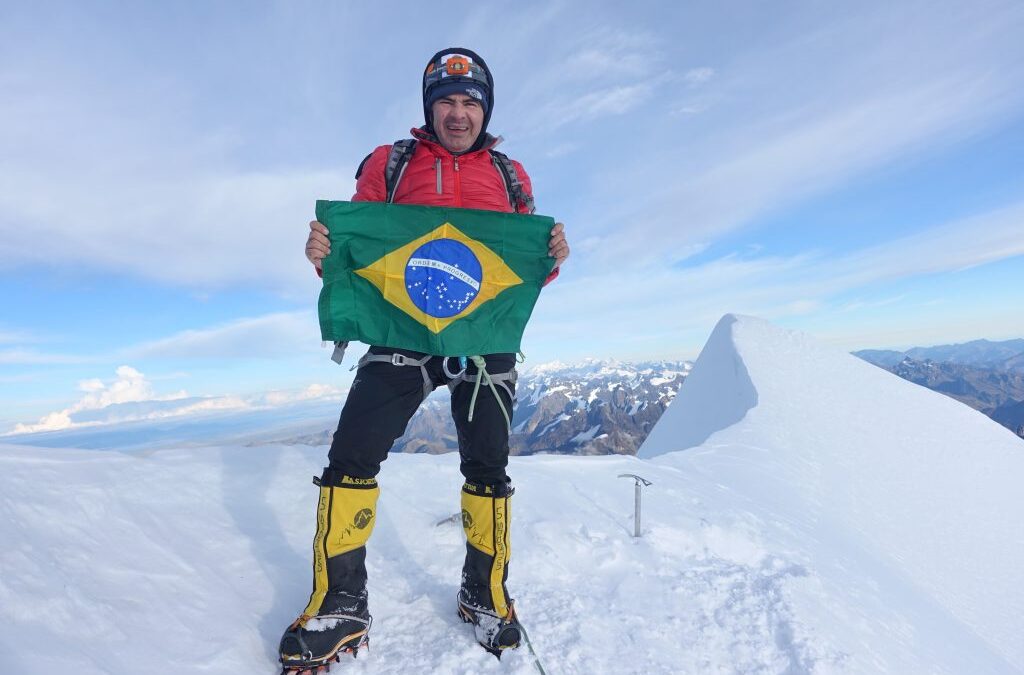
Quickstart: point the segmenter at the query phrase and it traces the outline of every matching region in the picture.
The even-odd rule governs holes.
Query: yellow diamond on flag
[[[467,316],[508,289],[524,282],[491,248],[466,235],[447,221],[434,230],[385,255],[373,263],[354,272],[375,286],[386,300],[434,333],[439,333],[452,323]]]

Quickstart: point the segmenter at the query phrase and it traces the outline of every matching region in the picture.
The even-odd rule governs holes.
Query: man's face
[[[484,111],[481,102],[465,94],[452,94],[434,102],[431,109],[434,130],[443,147],[453,153],[465,152],[475,143],[483,125]]]

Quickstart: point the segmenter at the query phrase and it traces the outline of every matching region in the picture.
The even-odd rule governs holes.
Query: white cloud
[[[652,96],[657,81],[652,80],[631,84],[625,84],[601,88],[593,91],[579,92],[570,100],[554,100],[535,108],[530,114],[536,124],[535,129],[551,134],[565,126],[580,122],[585,122],[608,116],[624,115],[642,105]]]
[[[303,389],[295,391],[275,391],[267,392],[261,395],[261,400],[264,405],[271,407],[275,407],[292,403],[320,399],[339,398],[348,390],[332,385],[314,383]]]
[[[316,198],[349,199],[354,181],[349,171],[307,171],[228,173],[217,174],[196,170],[191,175],[165,176],[121,169],[82,171],[70,161],[67,169],[75,174],[59,175],[60,169],[3,171],[0,167],[0,182],[8,184],[7,194],[0,194],[0,234],[0,264],[37,265],[72,264],[79,268],[110,270],[160,282],[195,287],[219,287],[240,283],[271,289],[306,287],[316,281],[303,250]],[[66,216],[68,203],[75,204],[73,219]],[[122,186],[126,191],[110,194],[112,184]],[[61,193],[61,201],[50,198],[55,190]],[[44,248],[37,245],[42,236],[48,243]]]
[[[0,365],[41,365],[80,364],[94,360],[79,354],[59,353],[43,351],[38,346],[53,341],[53,337],[48,335],[44,337],[39,332],[19,328],[13,329],[6,329],[0,328]]]
[[[641,256],[647,247],[677,258],[677,249],[746,225],[762,214],[838,184],[856,174],[973,131],[1019,104],[1023,81],[1019,60],[1006,58],[1020,14],[1012,5],[993,5],[982,20],[964,23],[962,10],[925,14],[884,4],[847,12],[812,12],[798,20],[780,13],[760,27],[757,41],[737,44],[726,56],[703,42],[702,26],[728,24],[718,13],[694,17],[675,11],[645,18],[598,5],[583,16],[570,4],[556,3],[530,13],[518,32],[484,50],[501,72],[501,113],[515,140],[534,138],[538,157],[563,158],[570,148],[588,167],[561,196],[537,192],[552,207],[592,201],[612,206],[586,223],[588,232],[608,235],[610,249]],[[0,71],[17,90],[0,109],[0,152],[11,158],[0,169],[0,265],[58,264],[108,269],[143,278],[201,288],[231,285],[310,290],[316,282],[301,252],[315,197],[349,197],[352,187],[351,170],[361,155],[347,156],[336,171],[301,164],[242,162],[248,139],[241,127],[185,118],[175,110],[212,114],[188,99],[195,92],[173,71],[154,73],[143,93],[101,78],[84,66],[53,59],[28,78],[9,68]],[[505,19],[502,11],[480,7],[451,29],[462,36]],[[416,94],[399,94],[390,86],[387,99],[374,99],[373,108],[411,99],[408,109],[416,110]],[[915,32],[877,30],[908,14],[915,15]],[[612,158],[598,153],[608,138],[630,140],[635,154],[617,146]],[[586,139],[558,137],[575,124],[597,122]],[[687,134],[678,133],[679,115],[687,115]]]
[[[206,328],[184,330],[166,337],[144,342],[111,352],[80,355],[47,353],[17,348],[0,351],[0,365],[48,365],[93,363],[115,361],[137,361],[149,359],[234,359],[291,357],[301,353],[319,352],[322,346],[317,316],[315,310],[282,312],[233,320]],[[79,387],[106,387],[100,379],[79,382]]]
[[[578,215],[569,225],[574,252],[563,279],[546,292],[539,313],[553,332],[570,336],[581,328],[607,330],[583,310],[608,313],[595,298],[595,287],[610,288],[612,328],[668,318],[669,332],[716,320],[722,311],[806,312],[841,290],[1015,256],[1013,222],[1003,222],[973,238],[957,226],[899,244],[921,246],[911,261],[887,252],[888,242],[829,260],[813,253],[782,259],[740,255],[684,270],[661,269],[784,208],[896,163],[911,164],[1019,117],[1024,91],[1021,33],[1024,4],[983,1],[979,4],[866,3],[855,8],[752,8],[741,20],[712,8],[635,12],[627,7],[594,5],[584,13],[568,2],[547,3],[526,13],[502,39],[480,48],[498,75],[500,130],[534,154],[518,159],[539,164],[538,198],[546,211]],[[195,58],[194,70],[142,60],[134,70],[124,57],[132,44],[110,39],[107,47],[75,41],[81,60],[58,50],[45,59],[17,58],[0,64],[0,79],[10,92],[0,105],[0,265],[87,267],[199,289],[230,285],[312,292],[318,283],[300,252],[314,197],[349,197],[354,163],[374,144],[394,138],[381,110],[402,110],[398,135],[418,120],[418,74],[423,55],[397,50],[387,78],[361,78],[321,57],[339,49],[365,53],[365,37],[355,36],[319,52],[276,50],[269,39],[255,66],[288,58],[263,91],[285,103],[268,114],[240,85],[216,99],[202,96],[230,86],[222,60],[252,82],[264,83],[265,71],[225,59]],[[319,344],[314,316],[282,314],[247,319],[142,344],[121,354],[127,363],[138,357],[170,358],[280,355]],[[503,9],[476,6],[447,31],[471,47],[482,31],[508,20]],[[19,347],[0,352],[0,363],[56,363],[82,359]],[[670,317],[649,295],[664,280],[686,301],[687,315]],[[62,44],[50,33],[25,39],[24,58]],[[310,128],[300,136],[285,107]],[[122,37],[93,23],[97,35]],[[738,39],[717,39],[724,29]]]
[[[314,311],[278,313],[237,320],[209,328],[186,330],[170,336],[128,348],[124,353],[124,358],[139,359],[211,359],[270,358],[294,355],[299,352],[319,349],[321,345],[318,320]]]
[[[47,414],[34,424],[26,424],[18,423],[10,433],[14,434],[31,433],[45,431],[55,431],[70,428],[72,424],[68,411],[59,411]]]
[[[507,85],[513,92],[506,120],[508,133],[518,141],[533,138],[548,142],[568,126],[628,114],[652,98],[657,86],[672,79],[671,69],[666,66],[662,39],[643,30],[609,26],[598,21],[596,16],[579,23],[572,32],[560,32],[557,40],[539,40],[533,35],[530,44],[531,62],[548,66],[519,70]]]
[[[693,86],[702,84],[707,82],[713,78],[715,74],[715,69],[708,67],[692,68],[683,75],[683,80],[688,84]]]
[[[631,79],[648,75],[652,66],[651,51],[652,36],[604,27],[586,34],[585,42],[596,45],[568,52],[564,62],[554,71],[564,78],[569,78],[579,81],[606,82],[621,79]]]
[[[11,433],[50,431],[122,421],[171,417],[212,411],[274,407],[306,400],[336,397],[346,391],[332,385],[314,384],[300,390],[269,391],[261,394],[191,398],[183,391],[158,396],[149,378],[133,367],[125,365],[116,369],[116,377],[112,380],[93,378],[80,380],[76,386],[83,396],[70,406],[44,415],[36,423],[19,423]],[[0,363],[31,364],[77,363],[112,360],[208,359],[289,358],[304,353],[323,353],[315,311],[276,313],[237,320],[207,328],[186,330],[167,337],[126,348],[112,354],[83,357],[67,357],[18,351],[0,352]],[[129,403],[146,404],[128,407],[119,405]],[[172,379],[182,374],[178,373],[161,379]]]
[[[101,408],[116,403],[145,400],[152,398],[153,394],[152,386],[141,372],[127,365],[118,367],[116,371],[117,379],[108,385],[97,379],[93,379],[80,382],[79,389],[86,392],[86,396],[77,404],[71,408],[72,412],[79,410]]]
[[[673,115],[695,115],[705,111],[706,107],[689,104],[685,104],[675,108],[672,112]]]
[[[316,283],[302,252],[316,198],[349,199],[354,187],[355,152],[338,161],[317,132],[293,127],[341,94],[332,88],[282,102],[303,85],[297,71],[271,84],[257,67],[265,59],[280,68],[282,59],[319,61],[310,50],[338,51],[338,44],[329,48],[306,45],[307,53],[251,54],[250,68],[239,68],[233,59],[210,59],[197,64],[192,53],[177,54],[171,67],[155,54],[136,60],[132,47],[141,37],[116,21],[98,26],[95,15],[69,8],[50,32],[30,38],[0,30],[9,57],[0,62],[0,79],[6,91],[0,109],[0,269],[59,269],[65,273],[101,271],[200,290],[237,286],[283,291],[306,290]],[[268,103],[295,111],[261,125],[256,120],[268,114]],[[272,145],[306,149],[304,162],[270,149]],[[346,77],[344,69],[334,69],[329,78],[335,85]],[[195,39],[196,51],[224,49]],[[257,80],[265,87],[245,89],[240,82]],[[281,100],[260,100],[273,91]],[[216,77],[222,69],[230,70],[230,77]],[[337,112],[323,110],[325,119]]]
[[[667,345],[679,350],[696,350],[719,317],[730,311],[776,319],[851,312],[896,304],[890,287],[902,280],[953,273],[975,266],[1024,256],[1024,202],[1009,207],[947,223],[834,257],[812,252],[783,257],[763,255],[752,249],[693,265],[671,268],[655,265],[642,270],[630,265],[607,267],[587,273],[568,263],[563,275],[543,292],[526,334],[530,340],[559,345],[553,352],[569,358],[593,353],[594,346],[604,344],[605,353],[622,355],[666,350]],[[851,292],[871,298],[853,305],[840,297]],[[1004,323],[1020,322],[1009,311]],[[873,299],[878,292],[885,298]]]
[[[961,78],[950,77],[810,119],[799,120],[801,124],[724,151],[690,171],[663,172],[660,180],[641,180],[639,184],[659,186],[642,194],[642,200],[627,200],[608,212],[598,227],[609,230],[605,249],[609,254],[647,264],[653,257],[674,256],[676,250],[694,240],[715,237],[751,223],[756,217],[819,192],[870,168],[924,147],[937,134],[969,129],[1008,104],[1008,98],[991,90],[986,108],[979,108],[971,74]]]
[[[574,263],[604,267],[623,256],[640,267],[677,256],[677,251],[695,240],[702,241],[754,227],[767,216],[892,165],[922,162],[1019,117],[1024,101],[1024,63],[1019,35],[1024,26],[1024,7],[1018,3],[991,3],[983,14],[952,5],[945,12],[923,13],[902,4],[869,4],[855,11],[815,12],[766,22],[749,44],[738,44],[727,55],[708,50],[700,58],[717,66],[694,65],[673,80],[656,81],[640,106],[618,116],[607,116],[578,155],[587,162],[577,167],[585,194],[545,195],[543,181],[536,185],[540,200],[550,212],[561,207],[573,211],[588,236],[604,236],[607,256],[578,258]],[[667,72],[666,63],[692,63],[693,52],[682,37],[676,42],[661,42],[651,72]],[[899,25],[913,14],[914,34],[878,27]],[[570,119],[578,117],[573,102],[552,98]],[[545,108],[549,99],[539,95],[533,104]],[[627,86],[653,81],[641,77]]]
[[[65,429],[76,425],[73,420],[74,415],[83,411],[99,410],[117,404],[154,400],[163,401],[185,398],[187,394],[183,391],[163,397],[155,397],[152,386],[142,373],[131,367],[126,365],[116,368],[116,379],[108,383],[96,378],[80,381],[78,387],[85,394],[81,399],[67,408],[47,414],[34,424],[17,424],[12,433],[27,433]]]
[[[882,307],[901,302],[907,298],[906,294],[869,300],[859,299],[840,304],[836,309],[840,312],[850,312],[873,308]]]
[[[961,271],[977,266],[1024,255],[1024,201],[1001,209],[933,227],[915,234],[897,238],[835,259],[822,262],[815,275],[820,277],[820,289],[844,289],[892,279]]]
[[[274,408],[313,400],[340,400],[348,390],[331,385],[315,383],[299,390],[274,390],[256,394],[200,397],[188,397],[184,391],[165,396],[155,396],[150,382],[139,371],[125,365],[117,370],[118,378],[109,384],[95,378],[81,382],[78,387],[88,394],[68,408],[46,414],[35,423],[19,423],[5,435],[12,435],[90,427],[145,420],[178,418],[214,412],[257,410]]]
[[[549,159],[555,159],[567,156],[575,152],[579,149],[579,145],[574,143],[562,143],[551,146],[545,153],[545,157]]]
[[[102,391],[106,385],[98,378],[88,380],[80,381],[78,386],[79,390],[87,392],[95,392]]]
[[[34,349],[14,348],[15,349],[0,350],[0,364],[9,365],[42,365],[65,364],[85,363],[94,359],[84,356],[68,354],[61,354],[40,352]]]

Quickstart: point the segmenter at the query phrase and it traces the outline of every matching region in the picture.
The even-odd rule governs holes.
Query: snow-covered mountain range
[[[513,416],[513,432],[510,438],[511,454],[528,455],[541,453],[590,455],[609,454],[633,454],[673,399],[693,365],[687,361],[668,361],[627,363],[610,360],[589,360],[579,364],[550,363],[522,370],[517,386],[518,403]],[[458,444],[446,389],[442,388],[431,395],[414,416],[404,436],[396,442],[393,452],[436,454],[457,451]],[[333,426],[316,432],[290,436],[273,435],[259,443],[308,444],[329,444],[334,431]]]
[[[509,470],[515,486],[509,587],[547,673],[1018,673],[1024,671],[1024,543],[1019,482],[1024,473],[1024,442],[978,412],[813,340],[756,319],[728,316],[717,326],[673,404],[635,456],[513,456]],[[308,479],[321,468],[325,447],[231,445],[120,452],[0,445],[0,672],[26,674],[274,673],[277,637],[307,601],[317,492]],[[374,626],[369,654],[333,667],[338,673],[532,673],[536,666],[525,648],[497,661],[478,647],[453,610],[464,543],[459,527],[446,518],[458,510],[458,457],[399,453],[384,465],[377,526],[367,552]],[[634,482],[619,474],[639,474],[653,482],[644,492],[642,538],[632,538]]]
[[[45,447],[116,448],[127,449],[179,447],[183,444],[324,445],[330,442],[346,392],[332,385],[314,384],[302,390],[267,392],[244,396],[187,397],[183,395],[103,404],[103,397],[90,395],[64,412],[52,414],[37,424],[21,424],[22,432],[6,437],[13,443]],[[514,415],[511,454],[633,454],[670,403],[693,365],[689,361],[627,362],[591,359],[579,364],[549,363],[520,369],[519,402]],[[946,394],[982,412],[1024,438],[1024,372],[1014,366],[1024,355],[1015,352],[1024,340],[996,342],[982,341],[905,351],[863,350],[854,354],[915,383]],[[395,452],[438,454],[458,449],[446,388],[432,394],[411,421],[406,434],[396,442]],[[149,391],[142,375],[126,367],[132,377],[111,386],[130,385],[133,390]],[[930,356],[956,360],[932,361]]]
[[[515,454],[556,453],[592,455],[599,454],[634,454],[675,396],[692,367],[692,363],[683,361],[628,363],[604,361],[566,368],[550,366],[527,372],[520,384],[511,445]]]
[[[867,349],[854,352],[857,356],[883,367],[891,367],[908,358],[915,361],[949,362],[979,368],[992,368],[1006,370],[1024,370],[1024,338],[996,341],[981,339],[963,343],[914,348],[904,351]]]

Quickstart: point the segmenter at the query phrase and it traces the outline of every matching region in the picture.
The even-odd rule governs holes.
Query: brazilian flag
[[[328,228],[332,252],[323,262],[323,287],[319,299],[319,318],[324,341],[353,341],[444,356],[466,356],[519,351],[522,335],[545,279],[553,267],[554,259],[548,256],[548,241],[554,221],[548,217],[469,209],[321,200],[316,203],[316,217]]]

